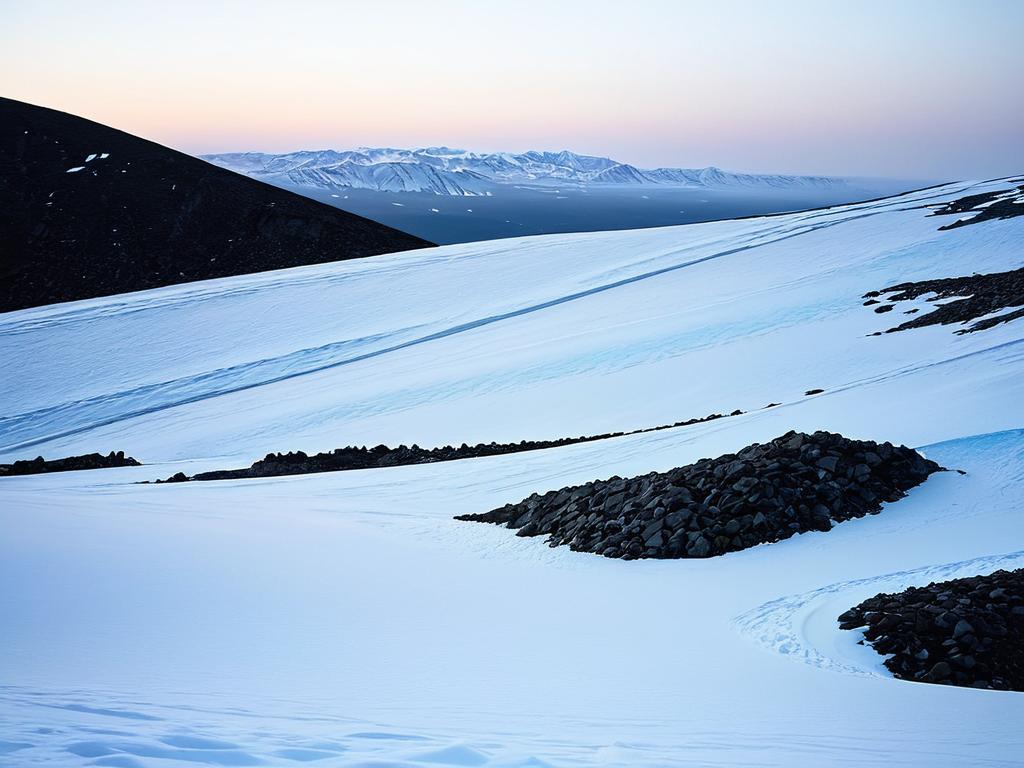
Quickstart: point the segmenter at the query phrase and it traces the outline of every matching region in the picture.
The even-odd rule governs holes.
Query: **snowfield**
[[[122,449],[147,466],[0,479],[0,765],[93,765],[123,768],[200,765],[447,766],[1024,766],[1024,695],[899,682],[835,620],[839,613],[878,592],[1024,564],[1024,320],[961,336],[947,325],[872,336],[903,321],[910,301],[880,315],[860,296],[900,282],[1017,269],[1024,263],[1024,217],[941,231],[929,205],[1012,186],[1004,181],[951,184],[880,201],[818,211],[663,229],[490,241],[192,284],[0,315],[0,461]],[[670,468],[778,436],[790,429],[836,431],[853,438],[906,443],[949,468],[876,515],[715,559],[627,562],[557,549],[501,528],[452,520],[563,485]],[[135,481],[248,464],[270,450],[319,451],[350,444],[433,444],[551,438],[652,426],[737,409],[746,414],[691,426],[539,451],[434,464],[267,479],[152,486]]]

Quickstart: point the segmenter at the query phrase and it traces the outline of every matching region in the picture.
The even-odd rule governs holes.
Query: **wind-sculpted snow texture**
[[[808,531],[829,531],[834,523],[880,512],[882,502],[895,502],[941,467],[903,446],[846,439],[839,435],[819,431],[811,435],[791,432],[763,445],[754,444],[739,451],[662,473],[653,473],[629,479],[616,478],[548,492],[486,513],[459,516],[459,520],[496,523],[518,529],[517,536],[547,536],[551,547],[566,543],[571,549],[626,559],[708,557],[784,539]]]
[[[1013,186],[998,181],[958,184],[831,210],[655,230],[529,238],[454,246],[198,283],[0,315],[0,460],[73,455],[115,446],[147,466],[2,478],[0,482],[0,760],[10,764],[161,768],[180,765],[463,766],[1020,766],[1024,699],[1019,693],[901,682],[835,618],[873,595],[1024,567],[1024,319],[959,336],[940,324],[886,335],[898,310],[876,315],[859,297],[883,286],[1021,269],[1024,217],[996,218],[942,231],[931,207]],[[662,473],[769,441],[792,430],[904,445],[952,472],[935,473],[881,513],[718,557],[632,560],[598,557],[454,519],[596,479]],[[138,481],[247,465],[254,457],[293,447],[313,453],[347,445],[472,445],[609,433],[738,409],[742,415],[677,428],[468,460],[218,482],[145,485]]]

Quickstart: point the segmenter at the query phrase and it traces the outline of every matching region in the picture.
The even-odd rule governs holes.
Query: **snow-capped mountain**
[[[445,147],[431,147],[418,149],[362,148],[351,150],[299,151],[285,154],[245,153],[210,154],[201,157],[211,163],[279,185],[334,189],[352,188],[391,192],[428,192],[440,195],[485,195],[502,185],[548,186],[553,185],[646,185],[700,189],[758,188],[799,190],[843,187],[847,183],[841,178],[814,176],[760,175],[727,172],[713,167],[698,169],[668,168],[644,169],[607,158],[569,152],[479,153]]]

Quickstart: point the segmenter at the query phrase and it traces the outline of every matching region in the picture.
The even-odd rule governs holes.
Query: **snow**
[[[124,449],[145,467],[0,479],[1,746],[18,765],[389,765],[627,765],[904,766],[1021,765],[1024,696],[896,682],[834,617],[866,596],[923,582],[1024,565],[1024,375],[1024,325],[1017,321],[959,337],[948,326],[869,336],[898,323],[861,305],[861,295],[902,281],[1019,268],[1024,219],[1007,219],[942,232],[923,205],[1006,187],[1006,182],[958,183],[882,201],[797,214],[640,231],[524,238],[460,245],[177,286],[0,315],[0,356],[15,374],[0,379],[0,460]],[[666,469],[802,428],[912,444],[954,472],[939,474],[878,515],[707,561],[618,561],[557,549],[506,530],[451,519],[568,484]],[[250,462],[270,450],[322,450],[350,443],[433,444],[566,436],[655,425],[739,408],[748,414],[686,427],[548,450],[445,463],[261,480],[152,486],[135,481]]]
[[[65,172],[68,173],[72,173],[80,171],[84,169],[84,166],[78,166],[70,168]]]
[[[85,162],[88,163],[95,159],[98,155],[94,153],[95,154],[91,154],[86,157]]]
[[[254,153],[227,153],[201,156],[208,162],[275,183],[286,183],[317,188],[359,188],[391,192],[412,191],[461,196],[491,196],[496,185],[525,183],[535,186],[561,185],[567,182],[584,188],[588,185],[630,185],[705,188],[810,189],[847,187],[847,180],[832,177],[735,174],[714,168],[696,169],[662,168],[644,170],[606,158],[583,155],[570,152],[480,153],[433,148],[407,149],[361,147],[353,150],[318,150],[276,154]]]

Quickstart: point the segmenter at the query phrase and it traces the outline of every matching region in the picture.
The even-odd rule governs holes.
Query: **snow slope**
[[[1024,697],[1018,695],[896,682],[833,618],[869,594],[931,580],[1024,565],[1024,326],[1018,321],[960,337],[942,326],[870,337],[899,322],[901,308],[882,316],[861,305],[863,293],[902,281],[1019,268],[1024,219],[985,222],[948,231],[923,206],[1009,185],[1001,181],[958,184],[831,210],[664,229],[496,241],[214,281],[0,315],[0,356],[13,374],[0,380],[0,460],[118,448],[148,463],[146,467],[0,479],[0,674],[0,765],[529,765],[1007,766],[1024,764]],[[780,434],[793,427],[906,443],[967,474],[939,474],[879,515],[708,561],[617,561],[556,549],[499,528],[458,523],[451,517],[593,478],[662,470]],[[549,450],[449,463],[249,481],[145,487],[133,481],[249,462],[268,450],[321,450],[353,442],[422,443],[553,437],[659,424],[739,407],[748,414],[692,426]]]
[[[842,179],[818,176],[768,175],[730,173],[717,168],[691,169],[670,168],[642,169],[607,158],[583,155],[570,152],[478,153],[444,147],[415,149],[367,148],[340,151],[332,150],[306,151],[278,154],[252,152],[205,155],[204,159],[216,165],[280,185],[295,185],[333,190],[351,188],[393,192],[428,192],[441,195],[471,196],[487,194],[503,185],[664,185],[697,189],[753,188],[758,189],[806,189],[844,187],[847,183]]]

